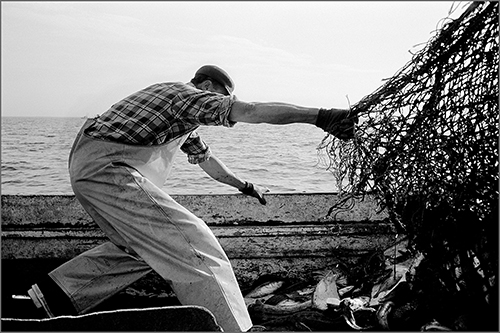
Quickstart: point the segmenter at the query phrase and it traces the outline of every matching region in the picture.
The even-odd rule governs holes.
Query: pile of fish
[[[315,274],[312,282],[290,280],[279,276],[269,275],[262,276],[255,282],[250,291],[243,294],[255,327],[261,327],[263,331],[334,331],[357,330],[390,330],[388,316],[398,298],[405,297],[405,293],[408,289],[407,276],[413,274],[423,256],[415,256],[399,264],[395,264],[385,261],[383,267],[379,267],[380,274],[373,274],[362,279],[353,279],[346,271],[337,267]],[[448,330],[433,321],[431,330]],[[422,326],[421,331],[428,330]]]

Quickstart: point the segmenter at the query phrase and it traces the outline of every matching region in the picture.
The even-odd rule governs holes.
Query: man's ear
[[[212,82],[210,80],[207,80],[203,81],[200,85],[200,89],[203,90],[209,90],[212,86]]]

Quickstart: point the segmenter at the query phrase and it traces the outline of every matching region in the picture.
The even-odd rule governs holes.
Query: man
[[[249,103],[238,101],[233,95],[234,83],[227,73],[217,66],[207,65],[200,68],[189,83],[161,83],[152,85],[121,100],[100,116],[86,122],[75,140],[69,159],[69,170],[72,187],[79,202],[109,238],[108,242],[83,253],[52,271],[28,291],[35,304],[44,309],[48,316],[83,314],[153,270],[169,282],[181,304],[204,306],[214,314],[219,324],[226,331],[247,331],[252,324],[229,260],[215,237],[206,224],[172,199],[162,188],[169,174],[175,154],[180,150],[187,154],[189,163],[198,164],[209,176],[265,203],[264,189],[241,179],[233,173],[214,155],[196,131],[200,125],[233,127],[237,122],[278,124],[311,123],[343,139],[352,138],[357,117],[349,117],[349,111],[343,110],[310,108],[281,103]]]

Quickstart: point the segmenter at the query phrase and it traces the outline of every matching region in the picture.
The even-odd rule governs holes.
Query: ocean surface
[[[271,193],[313,193],[336,192],[335,179],[318,157],[317,148],[325,133],[314,126],[303,124],[281,125],[272,125],[262,124],[254,125],[239,123],[232,128],[218,127],[200,127],[199,132],[204,141],[211,147],[213,153],[221,159],[227,167],[244,180],[267,187]],[[42,194],[53,195],[73,195],[67,169],[67,162],[72,143],[85,120],[81,118],[19,117],[1,117],[1,194],[32,195]],[[238,193],[236,189],[213,180],[199,166],[189,164],[184,153],[178,152],[170,177],[163,189],[170,194],[221,194]]]

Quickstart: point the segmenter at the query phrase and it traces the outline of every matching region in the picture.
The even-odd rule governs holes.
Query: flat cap
[[[234,90],[234,86],[235,86],[233,81],[227,73],[222,69],[214,65],[204,65],[197,71],[195,75],[202,74],[207,76],[213,79],[223,86],[224,86],[230,96]]]

